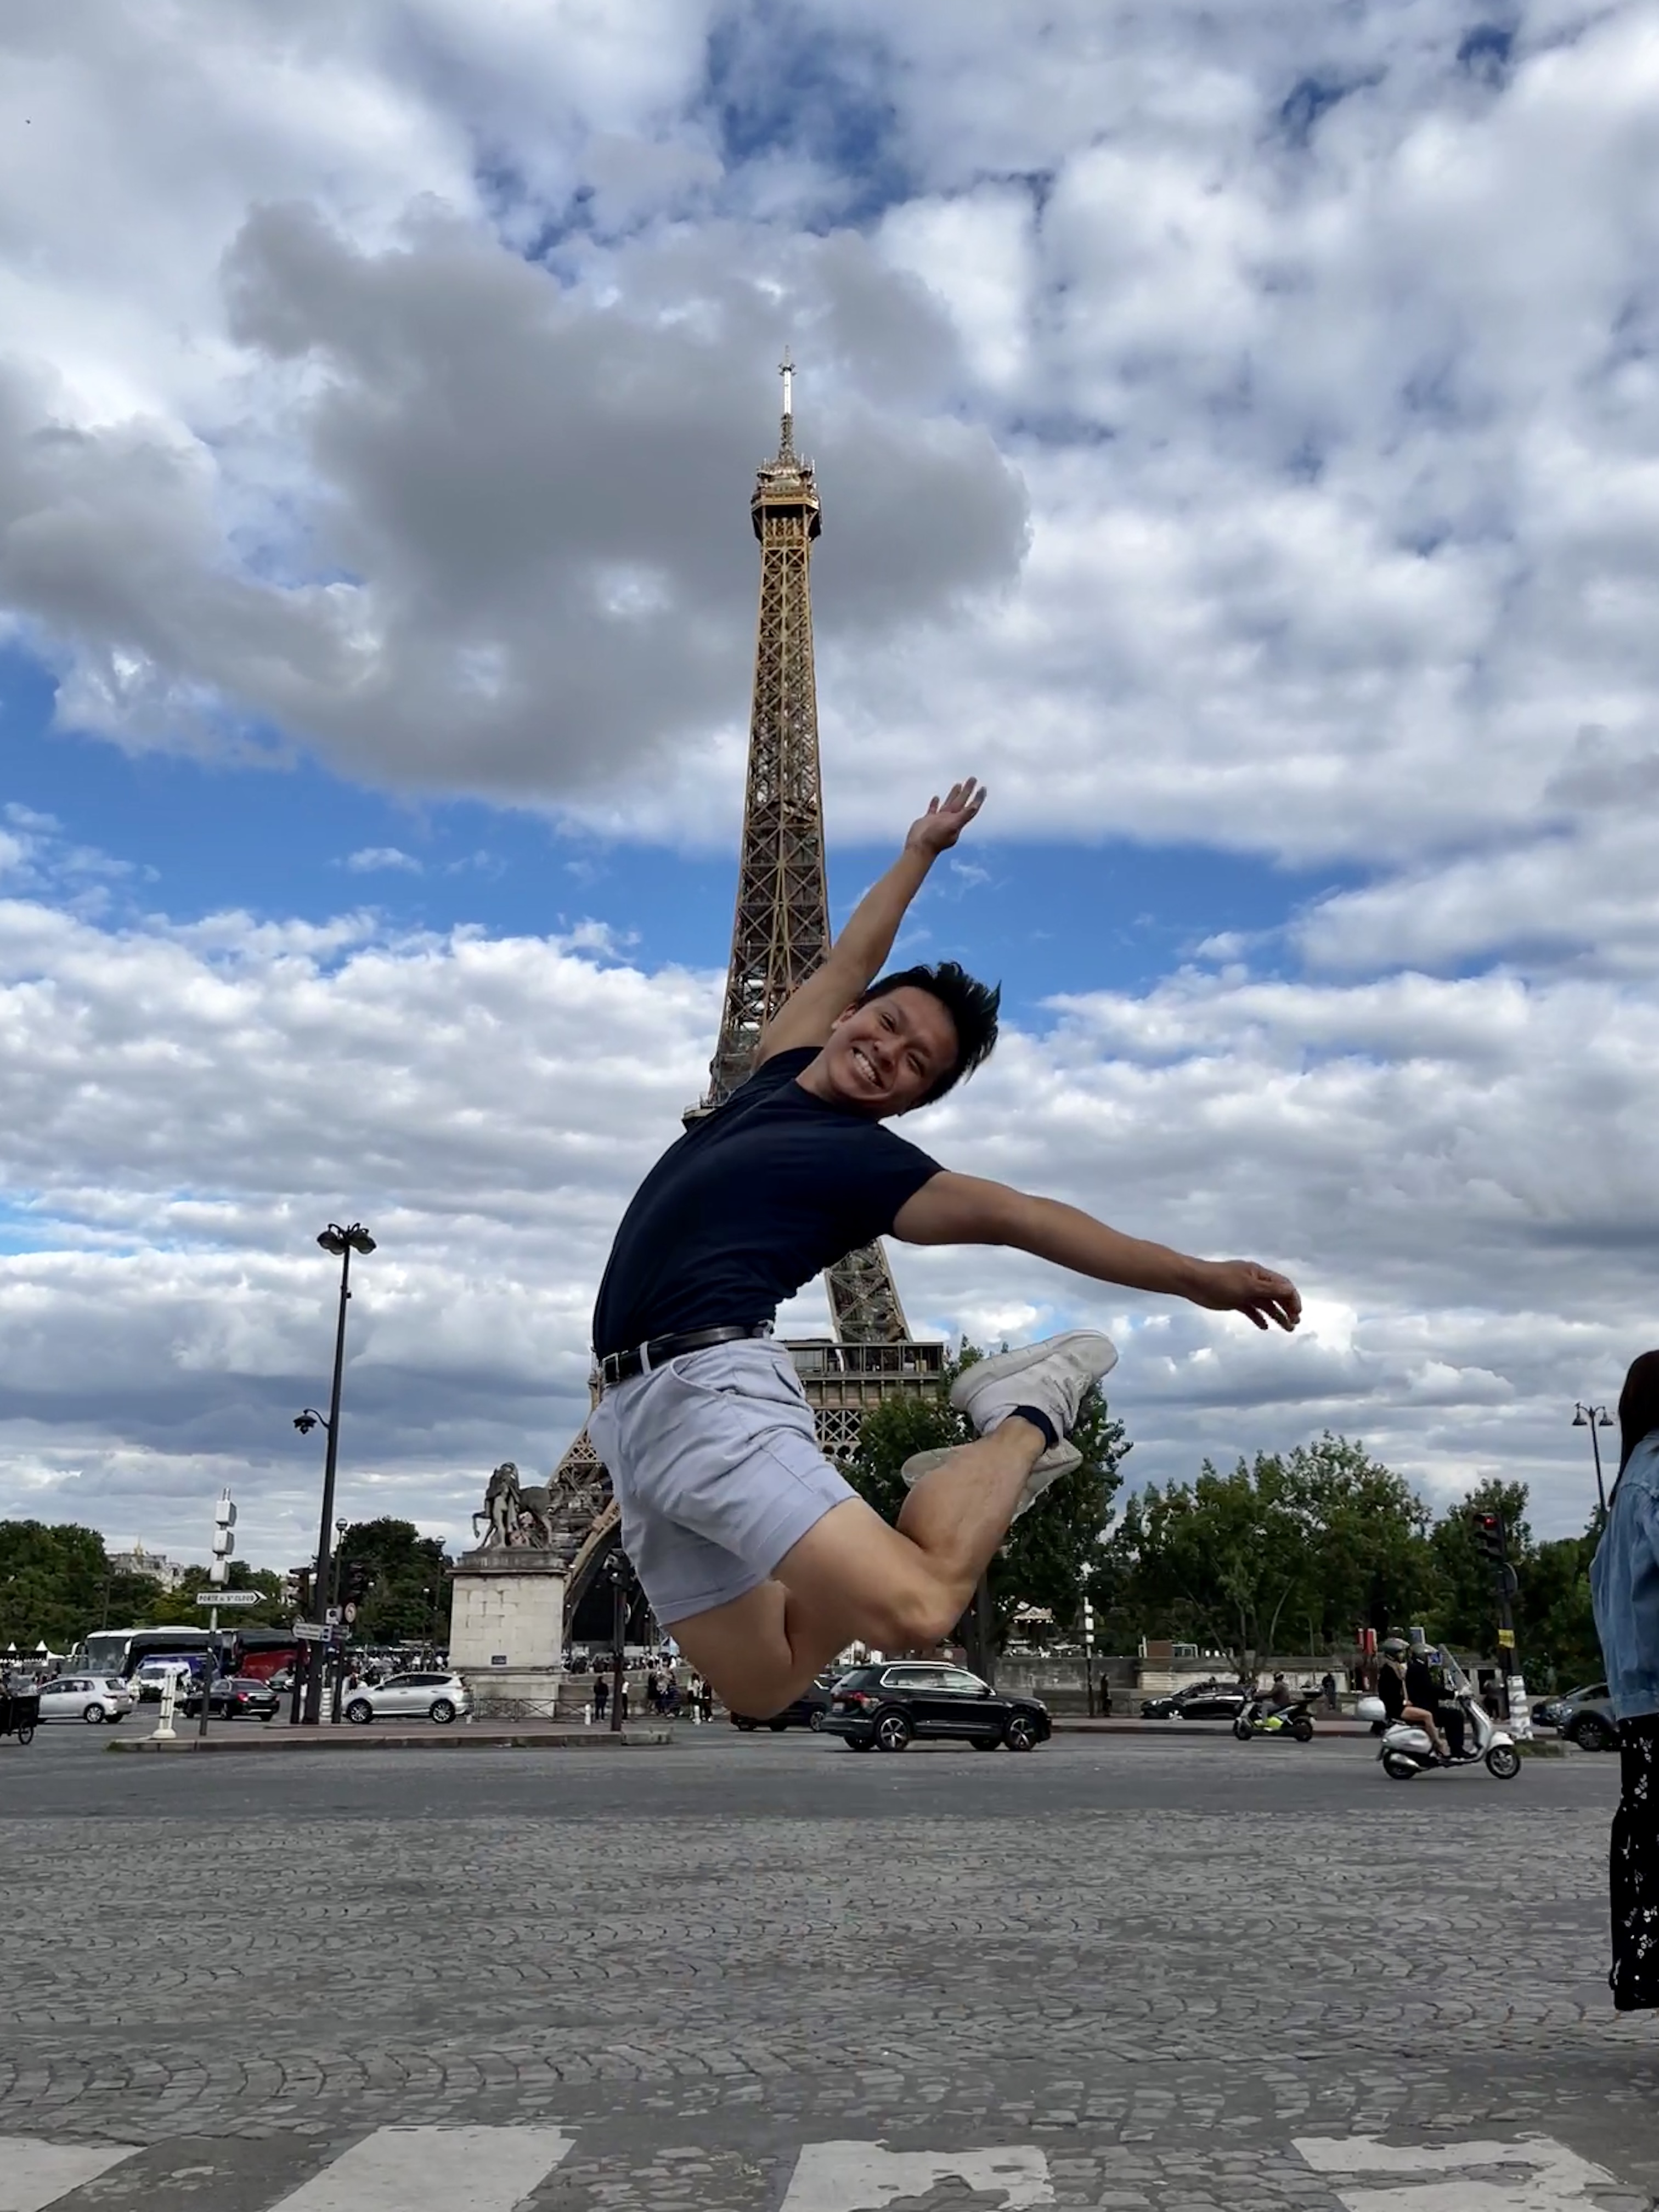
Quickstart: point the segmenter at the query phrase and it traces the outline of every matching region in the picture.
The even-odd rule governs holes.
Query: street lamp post
[[[358,1222],[345,1229],[332,1222],[316,1239],[321,1249],[341,1258],[342,1268],[330,1411],[326,1419],[310,1407],[295,1419],[295,1426],[304,1435],[320,1422],[327,1437],[319,1532],[313,1590],[313,1612],[319,1626],[325,1624],[331,1600],[334,1500],[347,1309],[349,1299],[349,1261],[353,1250],[366,1256],[376,1249],[375,1241]],[[318,1645],[308,1653],[305,1717],[307,1725],[319,1724],[324,1675],[322,1655],[325,1646]]]
[[[1592,1444],[1598,1500],[1598,1528],[1606,1524],[1607,1507],[1602,1468],[1599,1444],[1598,1429],[1613,1427],[1613,1423],[1607,1408],[1601,1405],[1589,1406],[1576,1402],[1572,1425],[1589,1428]]]

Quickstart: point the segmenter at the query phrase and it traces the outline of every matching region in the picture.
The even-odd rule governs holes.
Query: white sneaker
[[[1082,1463],[1082,1455],[1075,1446],[1064,1439],[1043,1454],[1031,1471],[1012,1518],[1016,1520],[1033,1505],[1052,1483]],[[960,1447],[933,1448],[912,1455],[903,1464],[900,1472],[907,1486],[913,1487],[923,1476],[945,1462]]]
[[[967,1416],[981,1436],[989,1434],[1022,1402],[1046,1413],[1059,1437],[1065,1437],[1075,1423],[1085,1392],[1114,1368],[1119,1354],[1109,1339],[1099,1332],[1075,1331],[995,1355],[963,1370],[953,1385],[949,1398],[953,1407]]]
[[[1013,1518],[1018,1519],[1054,1481],[1081,1464],[1081,1453],[1066,1439],[1089,1387],[1111,1370],[1118,1358],[1115,1345],[1103,1334],[1079,1330],[983,1359],[961,1373],[950,1393],[952,1407],[968,1416],[981,1436],[989,1434],[1022,1403],[1046,1413],[1061,1439],[1042,1455],[1032,1469]],[[913,1455],[902,1468],[902,1480],[910,1486],[950,1455],[947,1448]]]

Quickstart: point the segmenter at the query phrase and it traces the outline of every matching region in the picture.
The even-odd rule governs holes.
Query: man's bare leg
[[[694,1665],[713,1682],[730,1710],[762,1718],[781,1709],[851,1641],[862,1641],[887,1652],[928,1646],[945,1638],[965,1612],[981,1577],[1002,1541],[1046,1440],[1036,1426],[1016,1416],[1002,1422],[991,1435],[963,1447],[915,1485],[894,1529],[860,1499],[836,1505],[786,1554],[772,1579],[739,1599],[673,1624],[673,1635]]]

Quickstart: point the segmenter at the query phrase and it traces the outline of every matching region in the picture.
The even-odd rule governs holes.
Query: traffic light
[[[228,1581],[230,1559],[235,1551],[234,1527],[236,1520],[236,1507],[226,1490],[215,1506],[215,1523],[211,1543],[212,1557],[209,1571],[210,1583],[222,1585]]]
[[[289,1571],[284,1579],[283,1601],[302,1617],[309,1617],[312,1599],[312,1571],[306,1568],[298,1568]]]
[[[1473,1526],[1477,1548],[1486,1560],[1495,1567],[1502,1567],[1507,1561],[1506,1531],[1503,1517],[1497,1513],[1483,1512],[1473,1516]]]
[[[344,1564],[342,1575],[342,1602],[361,1607],[375,1579],[372,1565],[367,1561],[356,1559]]]

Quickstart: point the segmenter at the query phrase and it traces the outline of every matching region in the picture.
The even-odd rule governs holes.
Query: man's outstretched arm
[[[789,999],[762,1033],[756,1054],[757,1066],[781,1051],[825,1042],[836,1018],[863,994],[884,964],[905,914],[939,854],[953,846],[984,803],[985,788],[970,777],[955,784],[942,801],[935,797],[909,830],[899,858],[865,896],[821,964]]]
[[[1301,1297],[1286,1277],[1251,1261],[1206,1261],[1122,1233],[1064,1202],[1029,1195],[994,1182],[944,1171],[933,1176],[898,1211],[893,1231],[903,1241],[921,1244],[962,1243],[1000,1245],[1024,1250],[1095,1279],[1141,1291],[1181,1297],[1206,1309],[1243,1312],[1262,1329],[1271,1322],[1289,1331],[1296,1327],[1301,1314]]]

